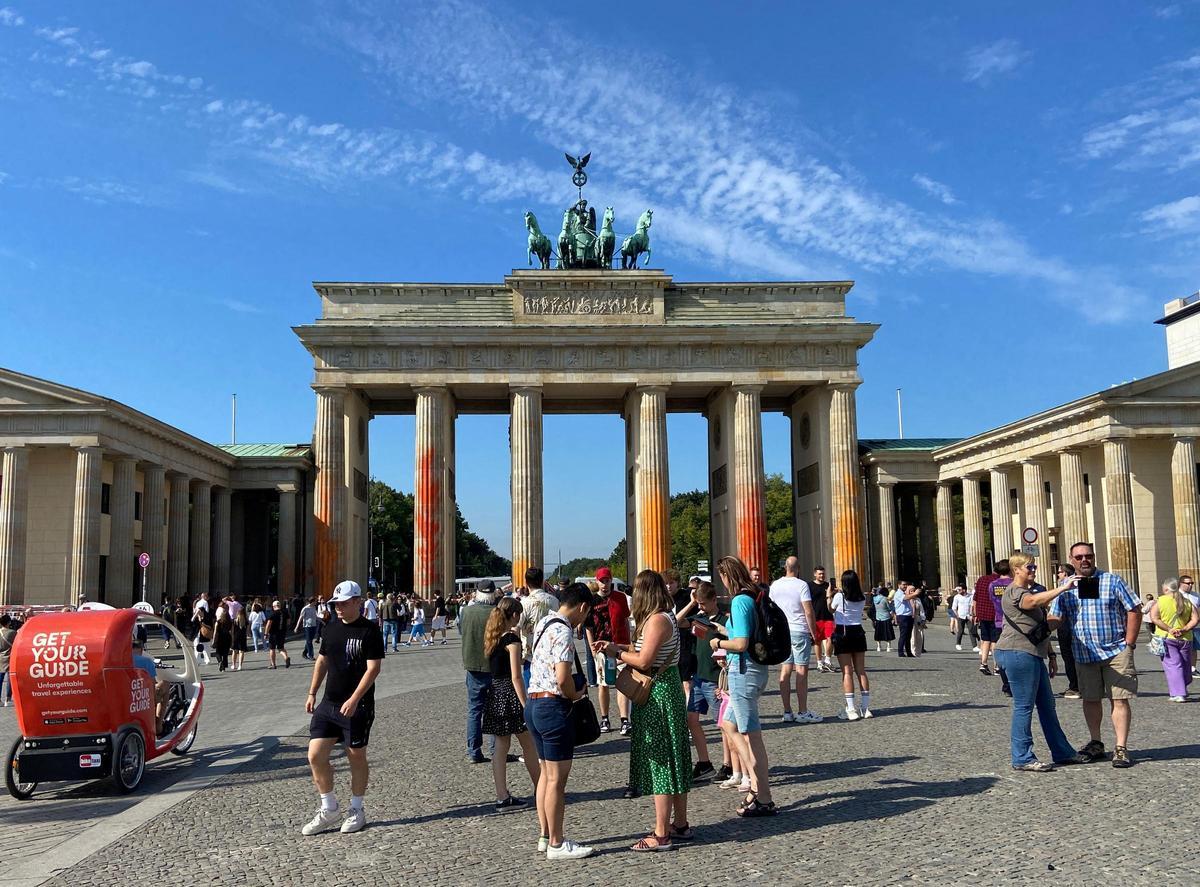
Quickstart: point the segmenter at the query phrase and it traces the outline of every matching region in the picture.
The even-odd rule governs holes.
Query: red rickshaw
[[[134,792],[142,780],[146,762],[167,753],[185,754],[195,741],[204,689],[192,648],[186,637],[166,621],[137,609],[98,609],[75,612],[60,612],[34,616],[17,632],[10,659],[16,717],[21,734],[12,747],[6,763],[6,785],[13,798],[28,799],[42,782],[111,778],[120,793]],[[135,631],[145,637],[148,630],[155,638],[167,631],[182,647],[170,661],[155,660],[156,677],[134,662],[132,644]]]

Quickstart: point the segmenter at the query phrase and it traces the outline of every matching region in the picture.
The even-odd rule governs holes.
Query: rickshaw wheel
[[[136,729],[128,729],[120,735],[115,750],[113,762],[113,780],[120,793],[129,793],[136,790],[142,779],[145,768],[145,744],[140,731]]]
[[[11,796],[19,800],[27,800],[32,796],[37,787],[38,783],[34,782],[28,783],[17,782],[20,752],[23,744],[23,737],[18,737],[11,748],[6,761],[6,786]]]
[[[187,735],[171,749],[172,754],[183,755],[187,753],[194,743],[198,732],[198,720]]]

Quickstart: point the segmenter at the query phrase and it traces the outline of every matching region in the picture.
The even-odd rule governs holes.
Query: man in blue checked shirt
[[[1116,746],[1111,765],[1121,769],[1132,765],[1126,746],[1131,720],[1130,700],[1137,697],[1138,683],[1134,652],[1142,618],[1138,599],[1120,576],[1097,569],[1093,544],[1079,541],[1070,548],[1070,558],[1078,576],[1071,579],[1073,587],[1059,595],[1051,605],[1048,621],[1052,629],[1064,621],[1072,628],[1072,642],[1084,715],[1091,739],[1079,754],[1078,761],[1088,763],[1105,759],[1105,748],[1099,736],[1103,715],[1102,699],[1109,698]],[[1080,594],[1078,579],[1089,580],[1098,579],[1099,590],[1095,597]]]

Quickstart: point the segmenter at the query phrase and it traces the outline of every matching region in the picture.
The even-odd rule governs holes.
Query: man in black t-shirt
[[[329,601],[337,615],[325,628],[319,654],[314,665],[310,691],[306,701],[306,711],[311,712],[309,759],[314,782],[321,796],[321,806],[314,818],[302,828],[302,835],[312,835],[332,827],[341,816],[333,785],[333,770],[329,760],[332,746],[344,741],[351,772],[351,806],[340,827],[342,833],[358,832],[366,825],[363,798],[368,782],[369,769],[366,751],[374,715],[374,684],[380,672],[385,647],[379,625],[363,616],[360,586],[351,580],[340,582]],[[325,697],[317,705],[317,694],[324,680]]]

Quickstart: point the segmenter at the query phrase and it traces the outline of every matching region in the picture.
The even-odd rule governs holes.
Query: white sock
[[[362,810],[364,805],[364,796],[360,795],[352,795],[350,801],[350,810]]]
[[[333,791],[328,793],[321,793],[320,797],[321,801],[321,810],[324,812],[335,812],[338,808],[338,802]]]
[[[854,710],[854,701],[855,697],[853,692],[844,694],[846,705],[846,710]]]
[[[870,695],[870,691],[861,691],[861,706],[863,710],[869,710]]]

